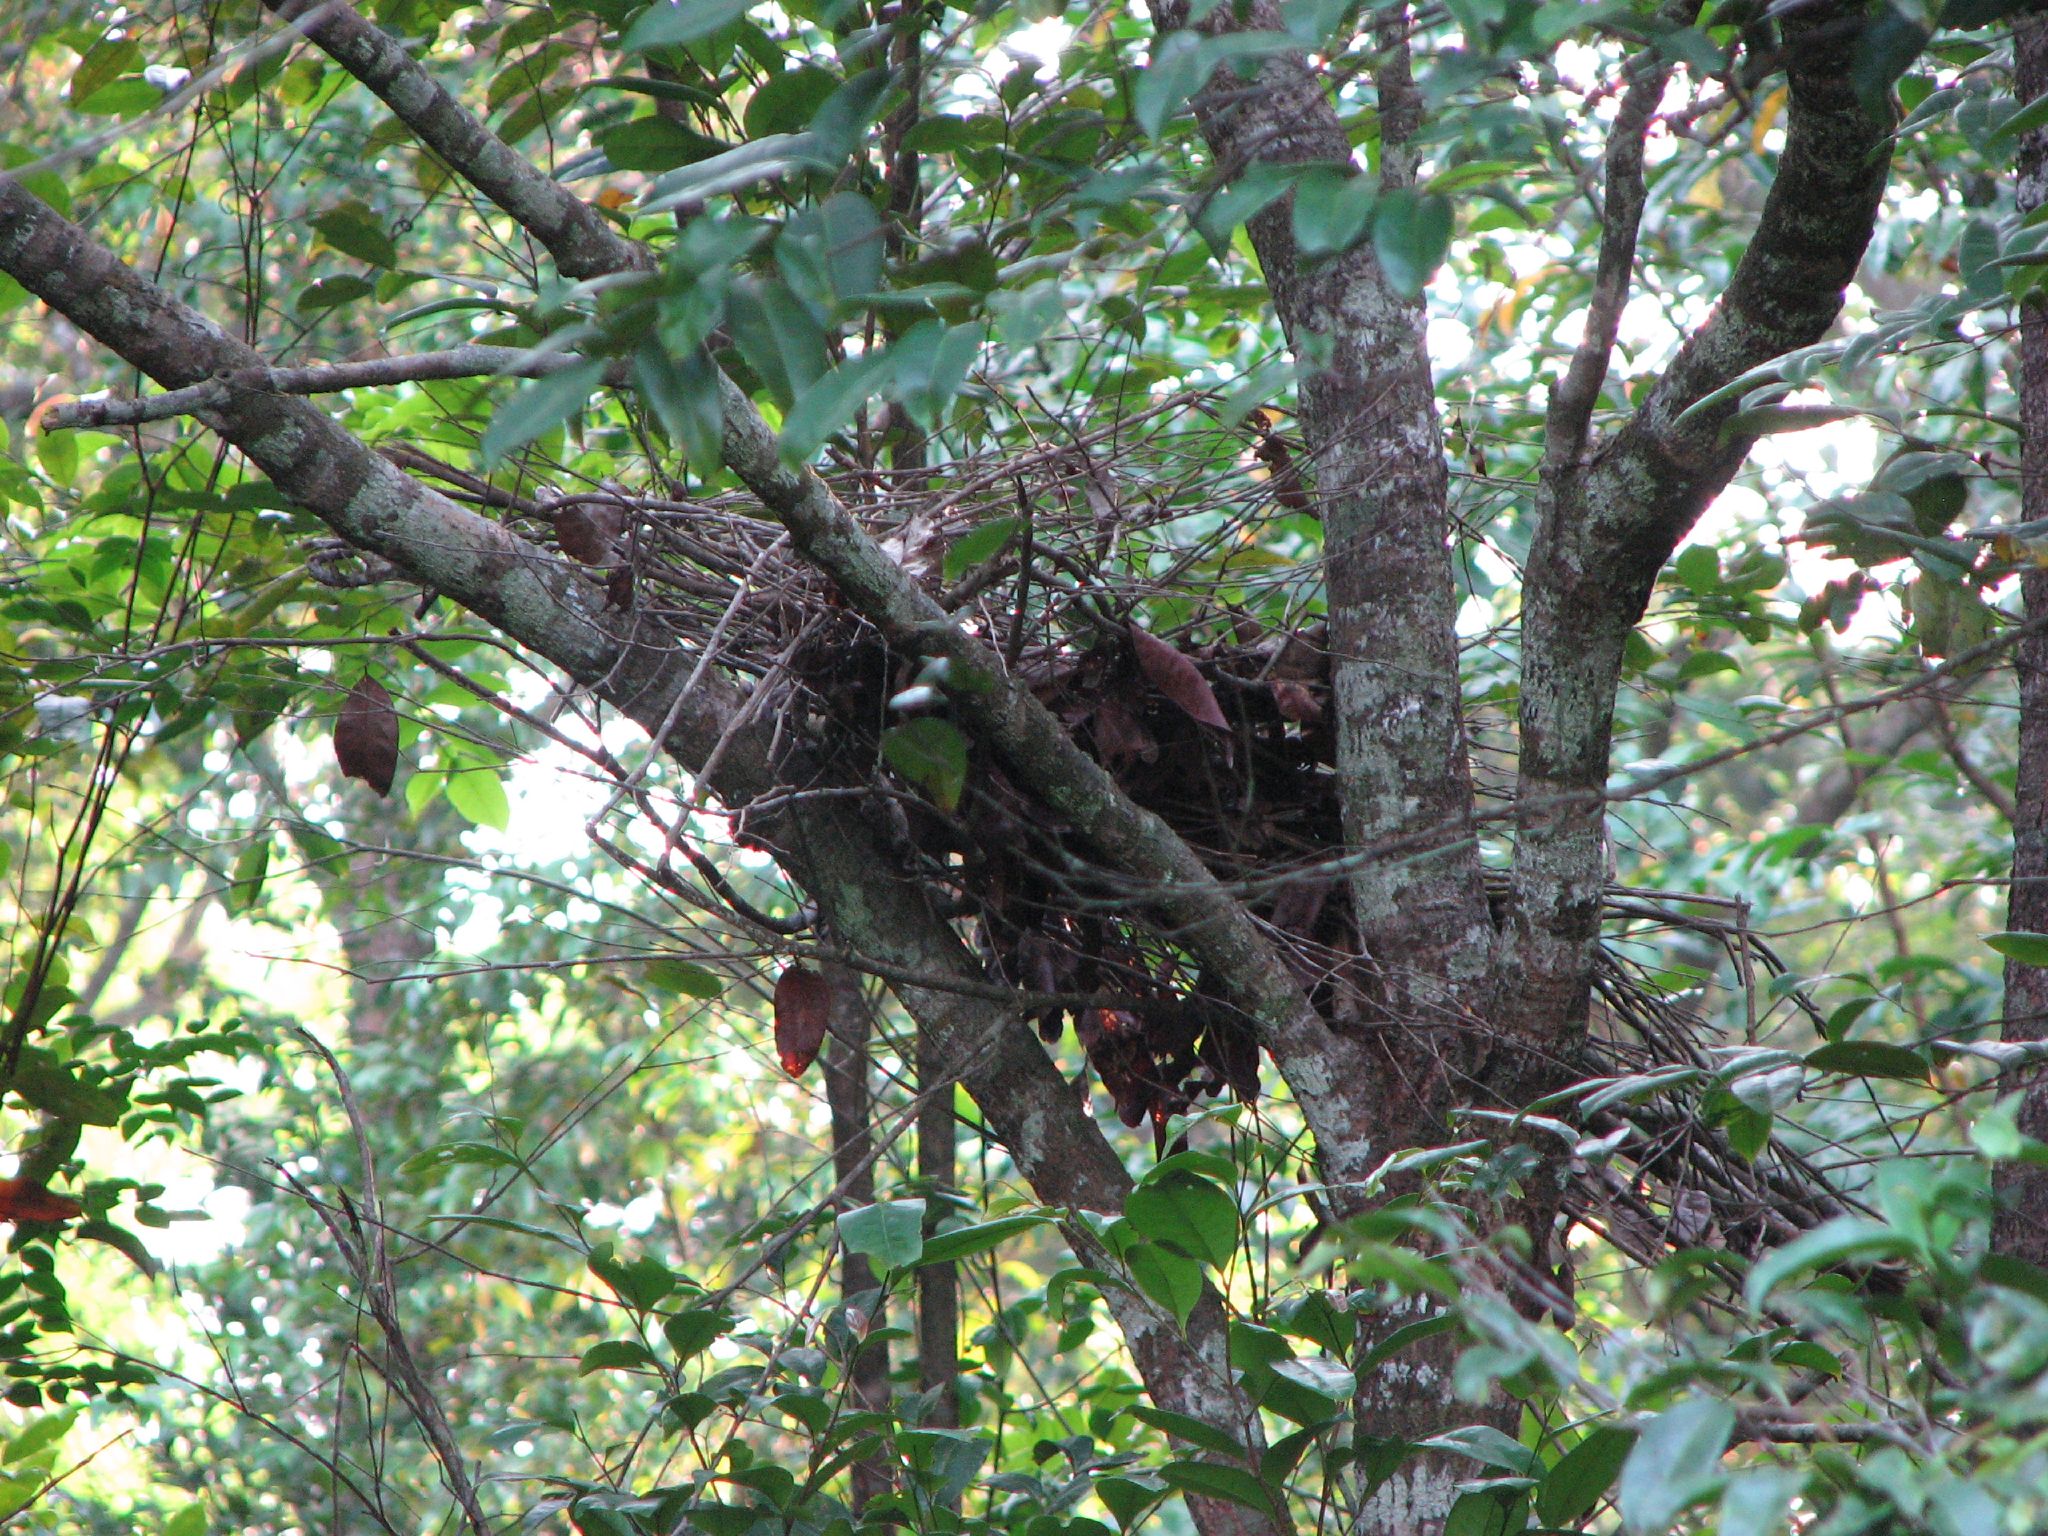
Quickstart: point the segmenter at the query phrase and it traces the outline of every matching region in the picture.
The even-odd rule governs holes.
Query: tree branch
[[[40,430],[86,429],[129,426],[198,413],[227,403],[233,390],[308,395],[403,383],[486,376],[537,378],[580,366],[586,360],[575,354],[473,344],[433,353],[316,366],[247,368],[166,393],[135,398],[71,401],[52,407],[39,418]],[[630,371],[621,366],[607,384],[625,384]]]
[[[1736,402],[1686,416],[1692,406],[1748,370],[1818,339],[1834,321],[1870,234],[1889,169],[1889,122],[1868,115],[1850,81],[1851,64],[1865,20],[1861,6],[1824,0],[1781,14],[1789,79],[1788,138],[1755,232],[1723,297],[1622,430],[1582,468],[1553,453],[1525,580],[1518,825],[1508,940],[1497,985],[1506,1020],[1547,1050],[1583,1030],[1606,871],[1604,814],[1593,796],[1606,781],[1614,706],[1626,638],[1645,609],[1659,571],[1681,537],[1743,462],[1753,439],[1725,432]]]
[[[346,539],[450,597],[598,693],[692,771],[718,756],[707,786],[736,808],[780,785],[764,727],[731,728],[744,702],[728,679],[708,672],[686,693],[676,649],[645,615],[606,613],[602,588],[567,562],[413,480],[304,399],[233,389],[227,401],[199,418],[249,458],[291,499]],[[1119,1157],[1077,1104],[1059,1070],[1010,1008],[959,992],[901,984],[894,990],[968,1091],[1023,1176],[1048,1204],[1117,1214],[1131,1183]],[[254,352],[158,289],[8,176],[0,174],[0,269],[160,384],[173,389],[263,364]],[[846,944],[909,973],[983,980],[979,965],[845,801],[810,800],[801,809],[762,816],[759,829]],[[1153,1304],[1113,1286],[1106,1298],[1156,1403],[1246,1436],[1257,1424],[1229,1372],[1220,1306],[1211,1298],[1183,1332]],[[1279,1536],[1279,1525],[1217,1500],[1190,1500],[1207,1536]],[[1087,1229],[1071,1225],[1067,1232],[1086,1265],[1108,1262]]]
[[[1254,1021],[1331,1162],[1324,1171],[1336,1183],[1368,1173],[1366,1107],[1355,1097],[1362,1054],[1320,1020],[1286,962],[1256,922],[1164,821],[1135,805],[1108,772],[1084,752],[1028,687],[1008,676],[997,655],[961,629],[864,530],[811,468],[784,465],[777,439],[748,395],[720,372],[724,463],[789,530],[798,553],[834,580],[847,602],[894,644],[911,653],[948,659],[960,675],[988,684],[955,694],[955,713],[995,749],[1018,780],[1069,821],[1102,861],[1131,879],[1237,1007]],[[483,168],[473,183],[524,225],[534,209],[556,221],[533,230],[538,239],[577,253],[581,276],[644,268],[652,258],[602,225],[595,212],[566,193],[554,199],[535,183],[555,184],[521,160],[384,35],[344,7],[336,6],[310,35],[353,73],[362,59],[375,76],[366,80],[425,144],[468,176],[467,164]]]

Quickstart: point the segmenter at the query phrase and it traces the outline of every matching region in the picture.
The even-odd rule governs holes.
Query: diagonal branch
[[[1237,1007],[1253,1020],[1299,1100],[1321,1147],[1340,1160],[1324,1170],[1336,1182],[1359,1179],[1370,1169],[1365,1157],[1369,1119],[1354,1095],[1360,1052],[1321,1021],[1279,951],[1252,917],[1165,822],[1134,804],[1110,774],[1083,751],[1044,705],[1006,671],[998,655],[968,634],[870,538],[814,470],[783,464],[776,438],[747,393],[720,373],[724,463],[787,528],[800,555],[834,580],[847,602],[889,640],[913,654],[945,658],[978,685],[955,696],[955,712],[993,748],[1018,780],[1068,820],[1101,860],[1147,890],[1149,901]],[[536,208],[555,221],[532,231],[543,243],[577,253],[579,277],[643,268],[652,260],[642,248],[613,234],[596,213],[519,158],[377,29],[337,3],[308,34],[353,73],[360,59],[375,75],[366,79],[424,144],[464,173],[522,224]]]
[[[1890,121],[1867,113],[1851,82],[1851,64],[1866,20],[1863,7],[1844,0],[1825,0],[1782,12],[1789,95],[1787,142],[1755,232],[1725,293],[1627,424],[1582,467],[1553,445],[1524,587],[1521,754],[1510,942],[1501,967],[1499,994],[1525,1034],[1553,1041],[1583,1030],[1607,858],[1598,793],[1607,776],[1612,722],[1625,640],[1647,605],[1658,572],[1686,531],[1742,464],[1754,439],[1727,431],[1736,401],[1687,415],[1688,409],[1745,372],[1821,337],[1835,321],[1872,229],[1888,173]]]
[[[304,399],[234,388],[200,418],[268,475],[283,494],[343,537],[453,599],[597,693],[694,772],[718,758],[706,785],[732,807],[769,794],[781,782],[764,726],[734,727],[744,703],[733,684],[714,672],[686,680],[676,647],[642,615],[607,614],[603,589],[576,567],[412,479]],[[1131,1181],[1114,1149],[1076,1103],[1060,1071],[1010,1007],[971,993],[987,979],[967,949],[847,801],[818,800],[759,817],[758,831],[817,902],[827,926],[854,950],[908,974],[947,978],[947,985],[896,984],[896,994],[980,1108],[991,1135],[1007,1148],[1020,1173],[1048,1204],[1111,1213],[1120,1211]],[[7,175],[0,175],[0,269],[159,384],[172,389],[262,366],[259,355],[149,282]],[[1221,1308],[1213,1297],[1197,1310],[1185,1333],[1149,1301],[1111,1286],[1108,1300],[1155,1402],[1246,1438],[1257,1425],[1229,1373]],[[1229,1504],[1192,1499],[1205,1536],[1278,1536],[1278,1525]],[[1086,1226],[1067,1228],[1083,1263],[1101,1266],[1105,1258]]]
[[[538,378],[581,366],[587,360],[575,354],[479,344],[455,347],[435,353],[375,358],[338,364],[248,369],[168,392],[131,399],[112,398],[72,401],[52,407],[40,417],[41,430],[125,427],[199,413],[226,403],[233,388],[288,394],[318,394],[395,384],[488,376]],[[621,367],[607,383],[624,384],[629,372]]]
[[[1545,424],[1544,473],[1564,473],[1578,464],[1587,444],[1591,422],[1609,367],[1621,319],[1631,291],[1631,278],[1645,200],[1644,147],[1648,129],[1672,72],[1672,62],[1655,51],[1635,55],[1625,68],[1627,85],[1609,135],[1603,163],[1604,178],[1599,256],[1583,335],[1564,376],[1552,392]],[[1688,25],[1699,8],[1695,0],[1674,19]]]

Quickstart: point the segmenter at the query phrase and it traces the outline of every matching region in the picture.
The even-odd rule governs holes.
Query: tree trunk
[[[2048,934],[2048,571],[2029,562],[2021,578],[2023,610],[2029,628],[2014,652],[2018,693],[2018,771],[2015,789],[2014,852],[2006,925],[2009,930]],[[2022,433],[2018,521],[2048,517],[2048,301],[2032,287],[2021,307],[2018,347]],[[1997,1250],[2048,1267],[2048,1169],[2015,1161],[1999,1168],[1995,1183],[2001,1200],[1993,1238]],[[2015,1044],[2048,1040],[2048,969],[2007,960],[2002,1038]],[[2037,13],[2020,18],[2015,26],[2016,96],[2022,105],[2048,94],[2048,17]],[[2023,216],[2048,204],[2048,131],[2038,127],[2020,136],[2017,201]],[[2019,1129],[2039,1141],[2048,1142],[2048,1067],[2036,1065],[2020,1075]]]

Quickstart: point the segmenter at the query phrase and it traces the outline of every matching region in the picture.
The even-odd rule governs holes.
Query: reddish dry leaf
[[[1198,722],[1222,730],[1229,728],[1212,689],[1193,662],[1171,645],[1132,623],[1129,630],[1141,670],[1148,681],[1173,703]]]
[[[1274,679],[1270,684],[1272,695],[1280,714],[1287,720],[1302,724],[1313,724],[1323,717],[1323,706],[1313,691],[1303,683],[1289,679]]]
[[[390,695],[381,684],[366,674],[352,689],[343,704],[335,727],[334,744],[337,761],[346,777],[361,779],[381,797],[389,794],[396,773],[398,749],[398,720]]]
[[[607,608],[631,609],[633,596],[633,571],[631,566],[623,564],[613,570],[607,581]]]
[[[1254,450],[1255,456],[1268,467],[1270,484],[1276,497],[1284,507],[1293,512],[1314,512],[1314,503],[1303,487],[1289,449],[1280,436],[1268,434],[1262,437]]]
[[[24,1178],[0,1178],[0,1220],[11,1222],[58,1223],[79,1217],[85,1209],[80,1202],[51,1192],[42,1186]]]
[[[827,1035],[831,1008],[831,988],[821,974],[797,965],[786,969],[776,981],[773,999],[775,1040],[781,1065],[791,1077],[800,1076],[816,1057]]]
[[[611,502],[577,502],[556,514],[554,525],[558,544],[564,553],[585,564],[606,564],[611,562],[625,528],[625,513],[623,507]]]

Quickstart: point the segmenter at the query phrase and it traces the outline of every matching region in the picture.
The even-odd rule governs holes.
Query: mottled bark
[[[1624,427],[1582,464],[1560,455],[1546,463],[1539,525],[1525,573],[1517,835],[1509,943],[1504,949],[1496,1021],[1528,1040],[1532,1052],[1551,1060],[1570,1055],[1584,1024],[1606,872],[1603,804],[1615,700],[1626,639],[1648,604],[1658,573],[1686,532],[1745,459],[1753,439],[1724,433],[1735,401],[1680,419],[1688,409],[1744,373],[1822,337],[1835,320],[1868,240],[1888,173],[1890,121],[1872,118],[1850,84],[1850,66],[1864,20],[1863,7],[1827,2],[1783,13],[1788,82],[1787,141],[1755,232],[1726,292]],[[1539,1061],[1523,1054],[1507,1064],[1510,1076],[1544,1073]]]
[[[1383,1148],[1437,1140],[1452,1097],[1453,1065],[1475,1036],[1466,1026],[1487,978],[1493,942],[1473,833],[1470,772],[1460,705],[1446,466],[1425,338],[1424,302],[1392,287],[1368,240],[1325,260],[1304,260],[1294,244],[1291,194],[1256,214],[1247,225],[1277,314],[1300,365],[1299,414],[1324,528],[1339,784],[1347,846],[1360,851],[1398,838],[1402,856],[1354,861],[1348,877],[1362,940],[1375,965],[1381,1038],[1359,1087],[1366,1102],[1358,1132]],[[1262,59],[1254,82],[1221,68],[1194,98],[1197,121],[1223,174],[1234,177],[1253,164],[1326,164],[1357,173],[1343,124],[1305,57],[1290,51]],[[1381,185],[1392,190],[1413,180],[1411,139],[1421,108],[1408,66],[1405,11],[1394,7],[1384,17],[1375,81],[1381,105]],[[1204,31],[1277,31],[1283,24],[1273,0],[1211,9],[1200,24]],[[1186,0],[1159,0],[1152,9],[1162,33],[1187,25]],[[1338,1150],[1319,1136],[1326,1160]]]
[[[2048,630],[2033,628],[2020,640],[2013,657],[2019,696],[2013,866],[2006,925],[2011,930],[2048,933]],[[2019,519],[2048,518],[2048,303],[2033,289],[2021,307],[2017,365],[2022,423]],[[2000,1200],[1993,1245],[2002,1252],[2048,1267],[2048,1169],[2011,1162],[1998,1169],[1996,1185]],[[2012,1043],[2048,1040],[2048,969],[2007,961],[2002,1038]],[[2048,17],[2038,13],[2021,18],[2015,26],[2016,86],[2021,103],[2048,95]],[[2048,130],[2037,128],[2020,137],[2017,202],[2023,214],[2048,206]],[[2034,1066],[2020,1080],[2019,1128],[2029,1136],[2048,1142],[2048,1070]],[[2021,579],[2024,614],[2031,625],[2048,619],[2048,572],[2029,564]]]

